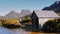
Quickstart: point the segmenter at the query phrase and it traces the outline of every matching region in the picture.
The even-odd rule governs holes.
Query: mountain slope
[[[52,10],[56,12],[57,13],[59,13],[60,11],[60,1],[56,1],[56,2],[51,5],[51,6],[43,8],[42,10]]]
[[[17,19],[20,18],[20,14],[13,11],[10,12],[6,15],[3,17],[8,18],[14,19],[17,18]]]
[[[5,17],[0,15],[0,19],[4,18],[2,17]]]
[[[30,10],[22,10],[20,14],[21,17],[29,15],[32,13]]]
[[[29,10],[22,10],[21,13],[17,13],[13,11],[9,12],[8,14],[4,16],[4,18],[15,19],[19,19],[20,18],[31,14],[31,11]]]

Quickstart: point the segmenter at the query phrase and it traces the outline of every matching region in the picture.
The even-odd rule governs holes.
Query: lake
[[[10,29],[2,27],[0,27],[0,34],[60,34],[60,33],[44,33],[38,32],[40,33],[34,32],[25,31],[25,29],[19,28],[14,29]]]
[[[0,34],[30,34],[30,32],[23,30],[25,29],[20,28],[14,29],[10,29],[2,27],[0,27]]]

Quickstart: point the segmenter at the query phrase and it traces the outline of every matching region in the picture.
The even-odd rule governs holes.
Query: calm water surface
[[[2,27],[0,27],[0,34],[30,34],[30,32],[26,31],[25,30],[20,28],[16,29],[9,29]]]
[[[25,29],[20,28],[14,29],[10,29],[2,27],[0,27],[0,34],[60,34],[60,33],[43,33],[39,32],[41,33],[30,32],[23,30]]]

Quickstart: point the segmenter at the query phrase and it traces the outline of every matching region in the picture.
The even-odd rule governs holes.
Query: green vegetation
[[[9,24],[20,25],[19,20],[15,19],[8,19],[4,21],[4,24]]]
[[[0,26],[2,26],[2,22],[0,20]]]
[[[60,13],[57,14],[60,16]]]
[[[31,17],[27,16],[27,17],[20,18],[22,19],[22,22],[17,19],[0,19],[0,26],[11,28],[15,28],[16,26],[16,28],[21,26],[22,25],[31,25],[32,23],[32,21]]]
[[[32,31],[32,18],[29,16],[21,18],[23,20],[19,22],[23,25],[23,29],[24,29],[28,31]]]
[[[0,19],[0,26],[3,26],[3,24],[2,24],[5,20],[4,19]]]
[[[0,26],[8,27],[13,28],[14,27],[15,28],[16,27],[20,27],[21,25],[18,19],[0,19]]]
[[[53,20],[49,20],[43,25],[42,30],[44,32],[60,32],[60,19],[55,19]]]
[[[22,20],[22,22],[20,23],[28,25],[32,24],[32,18],[29,16],[25,17],[23,17]]]

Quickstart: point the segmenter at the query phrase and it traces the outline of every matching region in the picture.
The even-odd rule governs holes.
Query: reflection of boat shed
[[[34,10],[32,14],[31,13],[32,17],[31,15],[32,19],[33,23],[32,22],[33,26],[33,30],[34,28],[36,32],[38,29],[39,31],[39,25],[43,26],[43,25],[46,21],[56,18],[60,17],[53,11],[49,11],[43,10],[39,11],[41,10]],[[37,29],[35,29],[35,28],[36,28]]]

